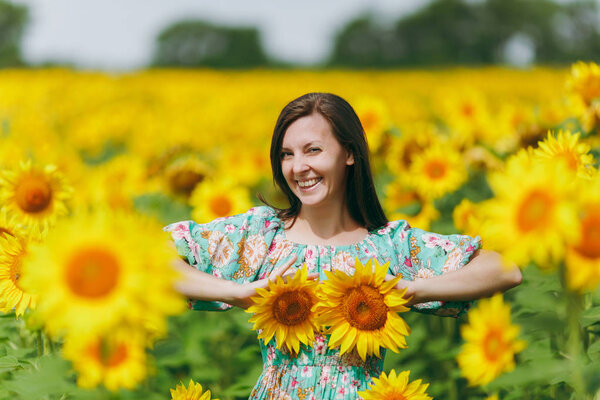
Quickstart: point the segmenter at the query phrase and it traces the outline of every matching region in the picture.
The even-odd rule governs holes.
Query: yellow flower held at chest
[[[300,343],[311,345],[314,339],[314,332],[317,328],[315,314],[312,307],[317,303],[316,287],[318,283],[307,279],[308,275],[306,265],[296,272],[294,276],[285,278],[277,277],[276,281],[271,281],[266,289],[257,289],[258,296],[251,297],[255,304],[248,308],[247,312],[255,314],[248,320],[254,324],[253,330],[262,330],[258,337],[268,343],[275,336],[278,349],[285,345],[291,352],[298,353],[300,348]]]
[[[403,297],[407,290],[394,289],[400,277],[385,282],[388,264],[380,265],[376,261],[363,264],[356,258],[354,275],[350,276],[341,271],[325,272],[328,278],[323,284],[319,295],[320,299],[316,309],[319,315],[319,324],[329,327],[326,332],[330,334],[329,348],[340,346],[340,355],[348,352],[355,348],[362,359],[366,360],[367,355],[375,355],[380,357],[380,347],[385,347],[397,352],[401,348],[407,347],[405,337],[411,332],[406,322],[396,313],[410,310],[405,305],[408,300]]]

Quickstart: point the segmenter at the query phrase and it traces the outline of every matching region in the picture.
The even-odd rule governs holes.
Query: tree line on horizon
[[[335,36],[331,52],[327,59],[312,66],[318,68],[338,67],[347,68],[387,68],[464,65],[478,66],[510,63],[509,46],[517,44],[531,63],[564,65],[579,60],[600,61],[600,16],[598,4],[593,0],[575,0],[568,3],[559,3],[553,0],[484,0],[475,2],[467,0],[432,0],[414,13],[402,16],[390,23],[385,24],[374,14],[364,14],[348,22]],[[170,24],[158,34],[150,67],[219,68],[296,67],[293,63],[284,62],[268,54],[264,49],[258,28],[250,26],[225,26],[206,21],[189,19]],[[27,67],[21,52],[21,41],[29,19],[26,6],[14,4],[6,0],[0,0],[0,67]],[[67,62],[52,62],[44,65],[67,65]]]
[[[477,2],[465,0],[433,0],[415,13],[403,16],[390,24],[384,24],[373,14],[364,14],[350,21],[335,35],[332,51],[328,58],[313,67],[384,68],[464,65],[486,65],[508,63],[507,46],[516,41],[531,54],[533,63],[550,64],[567,64],[581,59],[600,60],[600,15],[595,0],[579,0],[563,4],[550,0],[488,0]],[[238,68],[295,66],[268,56],[262,45],[258,29],[254,27],[233,27],[219,26],[206,21],[189,20],[178,22],[165,28],[157,38],[152,67],[193,67]]]

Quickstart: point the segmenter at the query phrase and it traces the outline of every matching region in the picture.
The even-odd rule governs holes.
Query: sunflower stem
[[[37,353],[38,357],[41,357],[44,353],[43,337],[42,334],[41,330],[37,330],[36,335]]]
[[[567,347],[566,349],[572,364],[572,383],[577,399],[583,399],[588,398],[586,391],[586,387],[582,369],[583,355],[583,350],[582,331],[579,320],[584,304],[584,299],[580,294],[565,287],[567,302]],[[561,269],[564,277],[565,271],[564,263]]]
[[[55,350],[54,344],[50,336],[46,334],[45,336],[47,341],[49,352],[51,354],[52,354],[56,351]]]
[[[458,393],[457,380],[456,378],[452,378],[450,384],[449,397],[449,400],[458,400]]]

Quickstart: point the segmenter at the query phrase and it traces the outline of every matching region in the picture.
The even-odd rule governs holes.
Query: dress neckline
[[[288,239],[285,232],[283,223],[280,227],[281,231],[282,239],[283,242],[288,243],[294,246],[298,247],[304,247],[311,246],[319,248],[326,247],[339,249],[344,248],[352,248],[363,245],[371,236],[372,234],[369,230],[364,238],[359,241],[349,244],[340,245],[324,244],[301,243],[292,241]]]
[[[367,230],[367,233],[364,238],[359,241],[353,243],[341,245],[321,244],[303,243],[295,242],[287,238],[284,221],[279,218],[276,212],[272,209],[273,213],[273,217],[278,221],[279,228],[281,235],[281,240],[286,243],[287,243],[296,247],[302,247],[311,246],[319,248],[326,247],[340,249],[348,248],[352,248],[363,245],[370,239],[373,234],[375,230],[371,231]]]

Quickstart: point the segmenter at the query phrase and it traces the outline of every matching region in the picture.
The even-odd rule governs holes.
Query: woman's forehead
[[[329,123],[324,117],[317,113],[297,119],[289,126],[284,135],[282,146],[287,147],[298,145],[303,145],[310,142],[319,142],[326,143],[336,139],[331,130]]]

